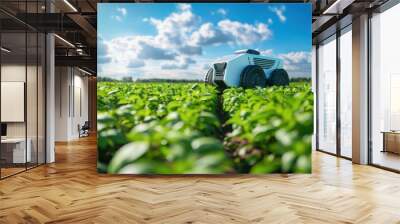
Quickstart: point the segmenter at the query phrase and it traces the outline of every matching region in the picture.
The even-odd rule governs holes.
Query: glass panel
[[[42,164],[45,163],[45,61],[46,57],[45,50],[45,35],[41,33],[38,36],[39,40],[38,44],[38,56],[39,60],[38,67],[38,164]]]
[[[312,69],[311,71],[312,75],[312,90],[314,94],[315,97],[316,93],[316,78],[317,74],[316,67],[317,69],[317,64],[316,57],[317,59],[316,53],[317,55],[317,49],[315,45],[313,45],[312,48],[312,63],[311,61]],[[312,140],[312,150],[316,150],[316,133],[317,121],[316,117],[317,115],[316,108],[317,110],[316,102],[314,99],[313,110],[314,108],[313,115],[313,126],[314,130]]]
[[[38,127],[38,106],[37,108],[38,100],[38,59],[38,34],[36,30],[32,30],[28,29],[27,32],[27,87],[26,100],[27,108],[26,106],[27,114],[27,142],[28,146],[27,149],[31,151],[30,156],[30,160],[27,164],[28,169],[29,168],[37,166],[38,160],[38,141],[37,137]],[[27,2],[26,13],[37,13],[39,10],[39,6],[37,0],[32,2]],[[33,20],[39,17],[33,17]],[[35,23],[38,21],[30,21]]]
[[[333,36],[319,46],[318,51],[318,114],[318,149],[332,153],[336,153],[336,37]]]
[[[343,33],[340,38],[340,100],[340,104],[341,138],[340,136],[341,142],[341,155],[347,157],[352,158],[352,35],[351,26],[350,26],[341,32]]]
[[[26,80],[26,33],[2,33],[1,38],[2,47],[7,49],[6,51],[2,50],[1,65],[1,119],[3,130],[1,143],[2,177],[8,176],[25,170],[26,160],[30,161],[30,150],[26,151],[26,135],[25,102]]]
[[[37,82],[38,66],[37,68],[38,59],[37,55],[38,51],[37,47],[38,43],[38,37],[36,31],[27,33],[28,42],[27,69],[27,92],[26,97],[27,109],[27,135],[28,151],[30,147],[30,158],[27,164],[28,168],[36,166],[38,157],[37,149],[38,149],[37,145],[38,119],[37,120],[38,112],[37,103],[38,93]]]
[[[393,169],[400,170],[400,106],[399,102],[400,90],[400,64],[398,58],[398,52],[400,52],[400,45],[398,41],[400,38],[400,34],[396,28],[400,19],[400,4],[399,4],[380,14],[374,15],[371,20],[372,30],[372,55],[371,100],[371,113],[372,153],[372,163]]]
[[[2,140],[0,146],[0,178],[8,176],[45,162],[45,76],[44,72],[45,58],[45,35],[34,30],[30,30],[24,23],[14,19],[5,14],[0,12],[0,32],[1,56],[0,60],[1,70],[1,104]],[[1,1],[0,6],[15,15],[22,16],[24,12],[33,13],[41,13],[45,12],[45,0],[38,1]]]

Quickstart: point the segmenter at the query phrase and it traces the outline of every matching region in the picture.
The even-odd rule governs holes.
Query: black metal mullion
[[[24,111],[25,129],[25,170],[27,170],[27,149],[28,145],[27,138],[27,97],[27,83],[28,63],[28,27],[26,23],[25,28],[25,71],[25,83],[24,94],[25,98],[24,103]],[[25,21],[27,21],[27,0],[25,2]]]
[[[367,74],[367,109],[367,117],[368,121],[367,126],[367,132],[368,138],[367,136],[368,146],[367,144],[368,150],[367,163],[369,164],[373,164],[372,133],[372,95],[371,97],[372,91],[372,65],[371,61],[372,51],[372,33],[371,25],[372,15],[372,11],[368,11],[367,29],[367,44],[368,48],[367,57],[367,67],[368,65]]]
[[[47,69],[47,46],[48,40],[47,42],[48,34],[46,31],[44,34],[44,137],[43,135],[44,141],[44,163],[47,163],[47,144],[48,146],[47,139],[47,80],[48,76]],[[45,13],[49,12],[48,11],[47,2],[48,4],[47,0],[45,0]],[[42,76],[43,78],[43,73]]]
[[[340,42],[341,30],[337,28],[336,37],[336,153],[340,158],[341,156],[341,109],[340,105],[341,101],[341,90],[340,86],[341,82],[341,68],[340,59]]]
[[[75,67],[72,67],[72,86],[71,90],[72,96],[72,109],[73,119],[74,119],[76,115],[75,112]]]
[[[39,68],[39,34],[40,33],[36,32],[36,55],[37,59],[36,64],[36,160],[36,166],[40,165],[39,164]],[[37,0],[36,3],[36,9],[37,13],[39,13],[39,9],[38,4],[39,6],[39,1]]]
[[[2,111],[1,104],[1,83],[2,75],[1,71],[2,65],[2,53],[0,50],[0,124],[2,124],[1,119],[1,109]],[[1,174],[2,168],[2,164],[1,160],[2,162],[1,155],[2,147],[1,145],[3,144],[0,144],[0,179],[2,179],[2,172]],[[0,48],[2,45],[2,33],[1,31],[2,23],[0,23]],[[0,135],[1,137],[1,133]]]
[[[315,52],[316,56],[316,68],[315,66],[316,72],[315,81],[316,85],[315,98],[315,106],[316,120],[315,118],[316,126],[316,140],[315,145],[316,143],[316,149],[319,149],[319,110],[319,101],[318,103],[319,97],[319,58],[319,43],[318,45],[317,43]]]

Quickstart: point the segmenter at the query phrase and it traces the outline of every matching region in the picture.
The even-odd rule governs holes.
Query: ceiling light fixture
[[[87,71],[82,69],[78,67],[78,71],[79,70],[84,73],[90,76],[93,75]]]
[[[70,42],[60,36],[56,34],[53,35],[65,43],[73,48],[75,48],[75,45],[74,45]]]
[[[6,48],[2,47],[0,48],[2,52],[3,51],[7,53],[10,53],[12,51]]]
[[[356,0],[337,0],[327,8],[322,14],[325,15],[339,15],[343,13],[343,10],[353,3]]]
[[[78,11],[68,0],[64,0],[64,3],[68,5],[74,12],[78,12]]]

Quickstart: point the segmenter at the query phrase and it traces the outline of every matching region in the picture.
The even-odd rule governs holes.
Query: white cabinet
[[[2,145],[6,145],[6,147],[11,147],[12,149],[12,162],[15,163],[20,163],[31,162],[32,160],[32,152],[31,154],[32,143],[31,139],[28,138],[26,142],[25,143],[25,138],[8,138],[6,139],[2,139],[1,142]],[[27,143],[26,152],[25,149],[25,144]]]

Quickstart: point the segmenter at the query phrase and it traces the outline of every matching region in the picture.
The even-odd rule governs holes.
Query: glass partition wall
[[[373,15],[371,19],[371,52],[370,115],[370,139],[372,143],[370,151],[370,162],[374,165],[398,171],[400,171],[400,102],[399,98],[400,94],[400,65],[399,61],[400,43],[400,33],[398,30],[398,21],[400,21],[400,3],[385,11]]]
[[[318,45],[318,55],[317,59],[318,67],[318,122],[318,149],[326,152],[336,154],[336,135],[337,131],[336,126],[336,94],[337,96],[336,87],[336,80],[337,76],[336,71],[336,36],[334,35]]]
[[[1,138],[0,151],[0,178],[2,179],[15,174],[45,163],[45,56],[45,34],[17,20],[8,14],[0,10],[0,45],[1,49],[0,64],[0,103]],[[22,1],[18,3],[18,7],[25,12],[37,12],[34,10],[39,10],[39,1],[27,3]]]
[[[340,155],[348,158],[352,158],[352,31],[352,26],[350,25],[340,31],[340,47],[339,52],[340,82],[339,80],[340,85],[339,89],[340,99],[340,104],[339,109],[340,113],[339,118],[340,116]]]
[[[317,89],[317,150],[325,152],[349,159],[352,157],[352,78],[352,28],[350,25],[337,32],[333,35],[319,43],[316,51],[317,77],[318,82]]]

